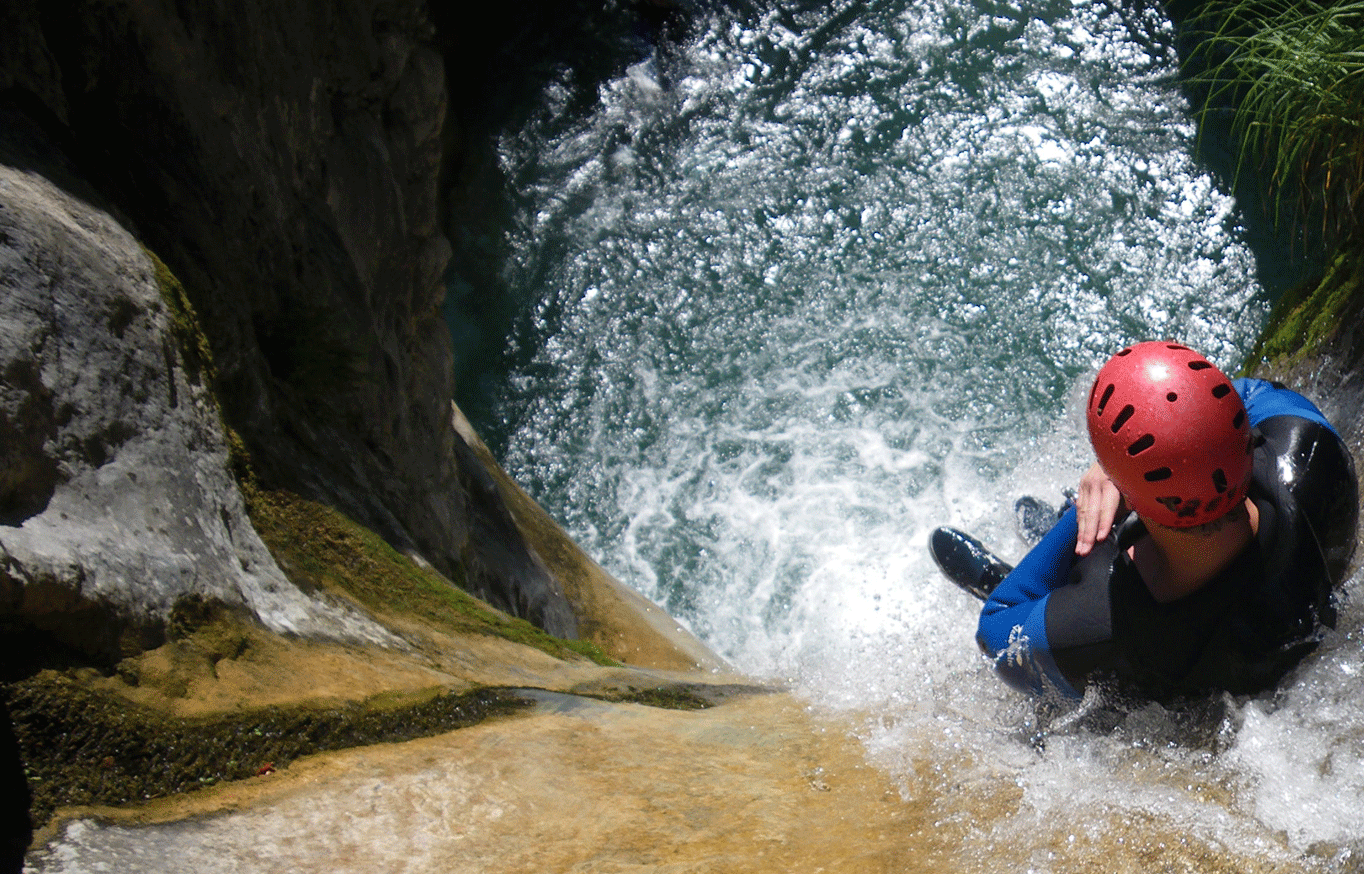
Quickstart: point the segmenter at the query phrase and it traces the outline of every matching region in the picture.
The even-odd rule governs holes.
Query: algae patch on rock
[[[6,696],[33,796],[32,817],[40,823],[59,806],[128,803],[267,773],[307,754],[381,742],[414,739],[476,724],[491,716],[510,713],[522,704],[512,691],[482,688],[467,693],[432,693],[426,700],[402,702],[386,696],[332,707],[280,706],[211,717],[180,718],[128,702],[119,696],[90,689],[78,679],[53,671],[8,686]]]
[[[191,380],[197,384],[202,381],[213,382],[216,377],[211,348],[191,302],[182,284],[154,252],[143,245],[142,250],[152,264],[162,300],[169,310],[169,332],[181,352],[184,368]]]
[[[1301,286],[1287,294],[1275,305],[1269,321],[1247,359],[1248,369],[1261,362],[1277,362],[1284,366],[1290,366],[1303,356],[1319,352],[1325,342],[1332,338],[1342,329],[1350,329],[1360,306],[1361,281],[1364,277],[1364,259],[1351,253],[1342,253],[1337,256],[1320,282]]]
[[[246,489],[252,522],[288,578],[305,591],[349,598],[381,618],[398,614],[413,616],[449,632],[495,636],[535,648],[557,658],[585,658],[601,665],[615,665],[593,642],[561,640],[522,620],[497,611],[463,591],[442,575],[397,552],[379,536],[336,511],[285,491]]]

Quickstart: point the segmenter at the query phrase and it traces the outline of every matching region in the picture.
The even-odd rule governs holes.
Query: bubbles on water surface
[[[522,343],[529,362],[514,374],[504,408],[514,424],[508,463],[608,568],[669,608],[725,655],[758,672],[796,673],[859,634],[935,635],[944,611],[966,614],[938,591],[922,548],[929,529],[943,522],[986,524],[1012,501],[1007,480],[1042,433],[1050,437],[1075,384],[1112,349],[1135,338],[1176,335],[1230,365],[1259,325],[1250,258],[1234,240],[1231,204],[1188,159],[1193,133],[1166,66],[1115,17],[1057,3],[1026,14],[1009,6],[837,5],[796,14],[775,10],[747,23],[717,17],[686,43],[650,60],[650,87],[641,87],[639,67],[602,87],[597,107],[586,118],[549,99],[541,115],[503,143],[503,158],[525,197],[515,283],[540,295]],[[1085,464],[1083,447],[1048,490],[1069,482]]]

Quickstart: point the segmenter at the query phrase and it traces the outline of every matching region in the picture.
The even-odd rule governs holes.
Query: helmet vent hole
[[[1116,357],[1122,357],[1128,355],[1132,352],[1132,348],[1128,347],[1120,351],[1113,356]]]
[[[1212,394],[1215,398],[1220,399],[1228,395],[1232,390],[1231,386],[1226,383],[1222,383],[1212,388]]]
[[[1178,344],[1167,344],[1167,348],[1172,350],[1185,351],[1192,351],[1186,346]]]
[[[1144,475],[1144,479],[1148,482],[1159,482],[1168,479],[1172,476],[1172,470],[1168,467],[1162,467],[1147,471]]]
[[[1177,393],[1173,392],[1169,392],[1166,397],[1167,401],[1172,403],[1177,401],[1178,397]]]
[[[1134,414],[1135,410],[1131,404],[1125,406],[1119,413],[1111,426],[1111,431],[1116,434]]]
[[[1195,361],[1190,361],[1187,365],[1190,370],[1199,371],[1211,368],[1213,365],[1207,361],[1201,360],[1197,360]]]
[[[1212,476],[1213,483],[1217,492],[1221,494],[1226,492],[1228,485],[1226,476],[1223,470],[1219,468],[1213,471]]]
[[[1155,440],[1154,436],[1150,434],[1146,434],[1141,437],[1130,445],[1127,450],[1128,456],[1135,456],[1148,449],[1154,444]]]
[[[1239,430],[1242,426],[1245,420],[1246,415],[1244,410],[1239,410],[1235,416],[1232,423],[1234,428]]]
[[[1102,416],[1107,404],[1112,397],[1115,391],[1115,384],[1110,383],[1105,389],[1099,400],[1096,410],[1097,415]]]

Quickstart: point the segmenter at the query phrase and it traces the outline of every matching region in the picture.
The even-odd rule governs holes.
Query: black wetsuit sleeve
[[[1046,625],[1053,658],[1059,670],[1076,689],[1084,689],[1086,677],[1097,670],[1115,669],[1110,579],[1119,550],[1119,536],[1116,528],[1109,537],[1094,546],[1090,553],[1077,561],[1071,571],[1069,584],[1054,591],[1047,606]]]

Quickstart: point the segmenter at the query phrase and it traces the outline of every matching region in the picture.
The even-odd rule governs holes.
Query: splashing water
[[[870,713],[863,738],[875,763],[907,776],[927,754],[964,786],[983,773],[1016,782],[1023,799],[980,837],[982,860],[1001,842],[1066,842],[1054,820],[1078,824],[1081,845],[1119,820],[1160,819],[1242,854],[1340,869],[1364,837],[1353,813],[1364,801],[1363,710],[1350,693],[1364,664],[1351,611],[1297,684],[1273,701],[1225,704],[1201,739],[1189,741],[1189,720],[1154,706],[1115,717],[1102,729],[1067,716],[1051,723],[995,680],[973,644],[976,604],[941,580],[926,553],[928,531],[943,523],[970,528],[1010,559],[1021,555],[1008,508],[1021,493],[1054,499],[1090,462],[1075,410],[1089,373],[1113,350],[1136,339],[1179,337],[1231,369],[1256,336],[1267,310],[1230,199],[1191,158],[1195,133],[1176,85],[1168,22],[1083,2],[1029,6],[981,3],[826,3],[801,13],[772,10],[744,24],[717,14],[681,43],[604,84],[592,112],[575,110],[568,80],[551,85],[539,113],[501,142],[501,159],[522,199],[509,280],[535,300],[500,407],[509,468],[609,570],[664,606],[740,669],[791,681],[812,703]],[[1037,871],[1064,864],[1038,849],[1027,861]]]
[[[796,673],[860,632],[877,639],[918,621],[936,628],[943,608],[922,549],[928,530],[946,521],[980,525],[1010,503],[1013,471],[1054,457],[1058,476],[1036,485],[1053,493],[1088,462],[1066,418],[1069,394],[1109,352],[1132,339],[1179,336],[1226,366],[1250,343],[1262,320],[1249,258],[1235,238],[1230,202],[1188,158],[1193,134],[1182,101],[1165,80],[1169,62],[1129,39],[1122,22],[1056,5],[1049,20],[999,6],[990,14],[906,4],[905,8],[827,10],[807,24],[776,13],[750,28],[719,19],[672,58],[641,63],[603,89],[597,111],[583,119],[560,113],[552,92],[542,116],[504,144],[504,159],[526,200],[513,280],[540,293],[528,344],[537,348],[531,364],[512,374],[504,411],[514,426],[508,463],[615,572],[687,620],[714,646],[750,671]]]

